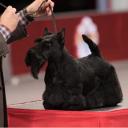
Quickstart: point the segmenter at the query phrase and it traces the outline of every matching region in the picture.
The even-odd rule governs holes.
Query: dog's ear
[[[37,38],[34,42],[38,44],[38,42],[39,44],[42,40],[41,36],[40,38]]]
[[[60,39],[59,44],[60,42],[63,46],[64,45],[65,39],[65,29],[64,28],[59,32],[57,34],[59,41]]]
[[[61,33],[61,36],[63,40],[65,37],[65,28],[63,28],[60,33]]]
[[[31,49],[28,50],[30,51],[28,51],[24,61],[26,62],[24,63],[28,66],[32,65],[31,64],[32,54],[31,53]]]
[[[59,32],[57,33],[58,37],[62,39],[64,39],[65,35],[65,29],[64,28]]]
[[[44,28],[44,36],[49,34],[48,28]]]

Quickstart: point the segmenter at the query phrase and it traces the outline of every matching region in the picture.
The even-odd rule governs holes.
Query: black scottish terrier
[[[65,39],[65,31],[63,30],[57,33],[51,33],[45,28],[44,36],[40,38],[35,41],[36,43],[34,47],[30,48],[25,59],[26,65],[30,67],[32,74],[34,78],[38,78],[37,76],[41,67],[43,66],[46,61],[49,61],[46,69],[45,80],[46,87],[45,91],[43,95],[43,104],[46,110],[47,109],[72,110],[82,110],[89,109],[98,108],[102,107],[115,106],[122,101],[122,93],[118,79],[114,67],[103,59],[97,46],[93,41],[86,36],[82,35],[84,41],[88,44],[92,54],[86,57],[78,59],[73,58],[64,47]]]

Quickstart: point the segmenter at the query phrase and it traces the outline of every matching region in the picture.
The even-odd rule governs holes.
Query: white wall
[[[124,11],[128,10],[128,0],[110,0],[111,4],[111,9],[114,11]]]

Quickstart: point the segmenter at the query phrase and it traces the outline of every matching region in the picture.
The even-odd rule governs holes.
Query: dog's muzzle
[[[45,56],[39,54],[38,51],[37,51],[33,48],[31,49],[27,52],[27,54],[25,58],[25,64],[29,67],[30,67],[32,75],[34,78],[38,79],[38,74],[41,68],[45,62],[46,60]]]

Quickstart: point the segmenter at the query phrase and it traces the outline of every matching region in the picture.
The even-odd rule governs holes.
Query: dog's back
[[[85,94],[86,96],[87,103],[89,108],[94,108],[95,105],[95,107],[106,106],[114,106],[121,102],[122,100],[122,92],[118,78],[114,66],[109,63],[102,58],[100,51],[97,45],[90,39],[87,36],[83,35],[83,40],[87,43],[90,49],[92,54],[86,57],[78,59],[79,62],[84,65],[85,64],[89,68],[94,71],[95,77],[95,83],[93,87],[95,87],[87,94],[83,92],[84,96]],[[80,75],[83,77],[82,80],[85,77],[87,77],[83,75],[85,74]],[[85,87],[85,90],[87,90],[87,87]],[[93,81],[92,82],[93,84]]]

